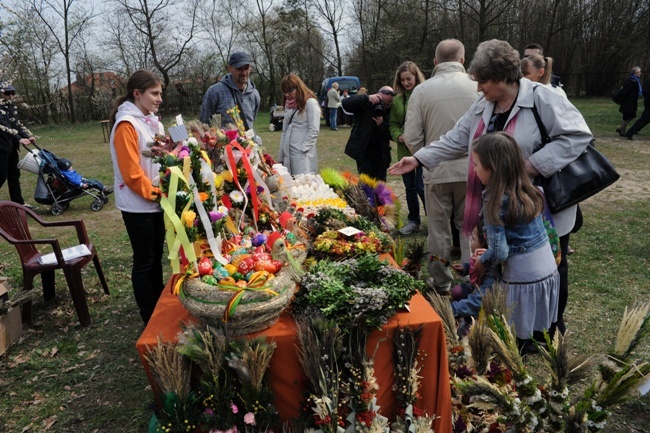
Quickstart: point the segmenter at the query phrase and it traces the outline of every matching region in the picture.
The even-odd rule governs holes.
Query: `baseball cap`
[[[253,61],[248,54],[242,51],[234,52],[230,57],[228,64],[235,68],[239,68],[246,65],[252,65]]]
[[[14,92],[14,94],[16,90],[14,86],[10,84],[5,86],[1,88],[0,87],[0,91],[4,93],[10,92]]]
[[[57,167],[61,170],[68,170],[72,165],[71,161],[68,159],[64,158],[60,158],[57,162]]]

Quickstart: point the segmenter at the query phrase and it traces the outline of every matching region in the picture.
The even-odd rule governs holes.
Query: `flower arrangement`
[[[650,333],[650,304],[645,303],[625,311],[619,330],[614,349],[606,358],[571,354],[567,337],[557,332],[553,339],[546,335],[546,344],[537,346],[544,364],[550,372],[550,378],[543,384],[531,376],[519,352],[514,334],[508,323],[502,287],[498,287],[484,297],[484,305],[477,322],[472,326],[467,339],[469,350],[462,357],[463,347],[448,345],[452,382],[454,432],[490,431],[593,432],[604,430],[609,413],[607,407],[624,402],[633,396],[638,385],[650,372],[650,362],[631,360],[633,350],[643,337]],[[429,296],[435,309],[445,321],[453,322],[445,325],[445,329],[456,329],[449,302],[432,292]],[[580,391],[576,390],[574,384],[589,379],[592,383]],[[597,366],[597,374],[592,373]]]
[[[328,320],[335,320],[346,333],[357,326],[372,329],[379,328],[384,325],[397,309],[403,308],[418,289],[422,288],[423,282],[413,278],[400,269],[393,268],[388,262],[381,262],[377,256],[367,254],[338,262],[323,260],[313,265],[300,281],[300,288],[294,300],[293,307],[296,314],[307,314],[321,316]]]
[[[327,168],[321,170],[320,174],[324,181],[343,197],[350,206],[355,209],[356,213],[364,216],[373,221],[384,230],[388,231],[399,227],[400,204],[391,188],[384,182],[376,180],[363,174],[358,177],[348,172],[340,173],[333,169]]]
[[[341,373],[338,363],[343,347],[341,330],[335,322],[316,317],[306,316],[297,316],[297,325],[299,344],[298,355],[308,380],[306,397],[299,423],[302,430],[307,431],[319,431],[325,433],[343,433],[344,420],[339,416],[339,399],[341,388]]]
[[[152,349],[147,356],[151,367],[156,373],[171,372],[170,365],[184,374],[173,381],[174,374],[163,374],[167,382],[178,384],[175,388],[165,385],[163,389],[168,389],[165,400],[172,402],[170,411],[164,410],[161,419],[155,420],[156,432],[192,432],[199,428],[203,431],[228,431],[267,432],[277,420],[277,413],[273,405],[273,394],[265,382],[264,377],[276,345],[260,338],[251,340],[245,339],[228,341],[221,330],[206,326],[190,325],[180,334],[178,345],[160,344]],[[189,372],[190,361],[197,365],[201,372],[200,382],[197,390],[191,390]]]
[[[345,379],[342,385],[343,393],[347,401],[350,412],[346,419],[349,423],[348,430],[363,433],[389,433],[388,419],[380,414],[376,395],[379,390],[379,386],[375,377],[374,360],[366,355],[367,335],[367,330],[360,329],[351,333],[348,337],[349,346],[347,351],[349,360]]]
[[[420,384],[420,374],[421,369],[418,364],[418,358],[422,357],[419,350],[422,328],[413,329],[409,327],[398,327],[393,337],[393,365],[395,381],[392,387],[397,399],[401,402],[401,406],[397,413],[397,419],[391,426],[391,431],[403,433],[409,432],[418,433],[433,433],[432,425],[436,416],[428,416],[423,410],[415,405],[419,397],[418,391]]]

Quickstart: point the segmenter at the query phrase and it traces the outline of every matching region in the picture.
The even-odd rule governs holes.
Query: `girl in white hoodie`
[[[164,130],[156,115],[162,99],[162,81],[150,71],[140,70],[131,75],[127,83],[127,94],[117,99],[110,117],[111,126],[110,149],[113,162],[114,178],[114,191],[116,205],[121,211],[133,251],[132,282],[135,297],[142,319],[146,325],[151,317],[157,301],[164,287],[162,265],[163,248],[165,233],[163,213],[158,201],[160,190],[157,184],[159,166],[150,158],[143,157],[142,152],[157,133],[164,134]]]

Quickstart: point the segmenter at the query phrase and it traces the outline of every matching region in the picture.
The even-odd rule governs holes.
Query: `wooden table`
[[[375,371],[380,388],[377,397],[380,413],[392,420],[397,406],[397,402],[391,389],[393,381],[392,352],[392,342],[390,338],[397,326],[423,327],[420,349],[425,353],[421,373],[420,399],[417,404],[429,414],[435,414],[440,417],[434,423],[435,433],[448,433],[452,432],[451,411],[451,399],[447,355],[442,321],[422,295],[416,294],[410,302],[410,312],[404,311],[398,313],[379,331],[374,332],[368,337],[367,349],[369,356],[378,348],[375,355]],[[283,422],[298,417],[303,391],[306,380],[296,352],[297,340],[295,322],[289,313],[283,313],[276,324],[265,330],[249,336],[253,337],[261,335],[276,342],[277,346],[268,371],[269,382],[275,396],[275,406]],[[159,300],[152,317],[136,345],[146,372],[155,394],[157,389],[143,355],[149,347],[156,345],[158,337],[163,341],[177,341],[181,323],[196,321],[171,292],[173,278],[168,283]]]
[[[99,122],[102,129],[103,139],[106,144],[110,138],[110,129],[109,120],[101,120]]]

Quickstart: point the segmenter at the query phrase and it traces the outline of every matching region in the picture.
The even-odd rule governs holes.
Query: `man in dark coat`
[[[19,120],[17,110],[13,102],[16,93],[15,89],[12,85],[5,83],[0,83],[0,189],[7,180],[11,201],[33,208],[33,206],[25,204],[21,191],[20,182],[20,170],[17,166],[19,159],[19,150],[20,144],[28,145],[34,141],[34,137],[31,133]]]
[[[365,174],[377,180],[386,181],[387,171],[391,161],[391,156],[389,123],[390,107],[395,94],[392,88],[384,85],[376,94],[370,95],[365,94],[352,96],[342,101],[342,107],[345,111],[353,114],[355,119],[350,136],[345,148],[345,154],[357,161],[357,169],[359,174]]]

